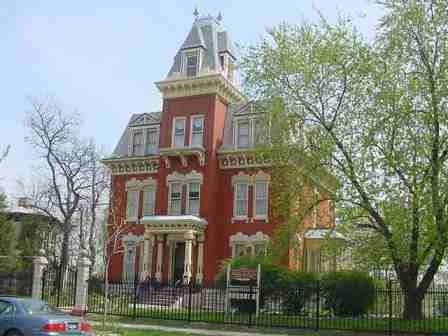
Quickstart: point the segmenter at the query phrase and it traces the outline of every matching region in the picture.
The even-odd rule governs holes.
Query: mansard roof
[[[233,50],[233,45],[227,32],[222,25],[221,21],[210,15],[199,18],[196,18],[191,29],[176,55],[172,66],[167,77],[171,77],[177,73],[181,72],[182,62],[182,54],[184,50],[195,48],[202,48],[204,52],[204,56],[199,71],[208,72],[219,72],[219,57],[220,53],[227,52],[235,59],[235,54]]]
[[[220,149],[234,149],[233,138],[233,127],[234,119],[240,117],[248,116],[253,116],[261,112],[256,108],[257,104],[256,101],[252,100],[247,102],[239,104],[230,104],[225,120],[225,123],[223,137],[223,142]]]
[[[132,128],[142,126],[155,125],[159,125],[161,121],[162,113],[160,110],[155,112],[149,112],[137,114],[133,114],[119,141],[113,152],[112,157],[117,158],[127,157],[129,152],[129,146],[132,140]]]

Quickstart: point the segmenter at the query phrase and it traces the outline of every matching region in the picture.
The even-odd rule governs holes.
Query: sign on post
[[[231,299],[247,299],[247,293],[249,293],[249,300],[255,300],[256,306],[256,316],[258,317],[260,301],[261,267],[259,264],[256,269],[245,267],[232,269],[230,265],[227,266],[227,275],[226,298],[225,302],[226,306],[226,312],[230,311],[229,310]]]

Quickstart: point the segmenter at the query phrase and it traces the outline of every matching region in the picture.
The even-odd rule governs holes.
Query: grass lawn
[[[389,327],[389,320],[386,318],[372,318],[368,319],[360,318],[327,318],[323,317],[318,320],[312,317],[308,317],[297,315],[269,314],[262,313],[258,318],[241,313],[231,314],[226,314],[220,312],[196,311],[192,310],[190,317],[191,321],[190,325],[197,323],[205,323],[219,329],[226,328],[236,328],[240,330],[250,324],[253,325],[247,330],[250,331],[268,328],[271,330],[279,328],[283,328],[315,330],[317,323],[319,323],[319,329],[336,330],[366,331],[373,332],[387,331]],[[391,326],[393,331],[409,332],[446,332],[448,329],[448,318],[437,318],[413,321],[409,320],[405,320],[397,318],[391,321]],[[185,309],[152,309],[148,311],[144,309],[136,309],[136,317],[143,323],[147,323],[151,321],[165,324],[170,323],[179,323],[185,326],[189,312]],[[127,317],[120,317],[123,320],[133,321],[130,315]]]
[[[300,329],[279,328],[257,327],[248,327],[241,325],[222,324],[202,322],[194,322],[188,323],[184,321],[174,320],[139,318],[135,319],[116,316],[108,316],[108,329],[115,330],[115,332],[121,336],[132,336],[157,335],[166,336],[171,335],[176,336],[195,335],[187,333],[168,333],[161,331],[156,332],[147,330],[123,329],[118,328],[119,323],[130,325],[134,324],[143,325],[153,325],[180,328],[187,328],[209,330],[211,335],[213,335],[213,330],[241,332],[250,332],[258,335],[269,334],[295,336],[333,336],[360,335],[357,333],[353,333],[349,331],[327,330],[320,330],[318,333],[312,330]],[[88,314],[88,320],[98,322],[102,321],[102,316],[95,314]],[[373,335],[384,335],[384,333],[363,333],[364,336]],[[95,328],[100,331],[100,326]],[[100,336],[101,332],[97,334]]]

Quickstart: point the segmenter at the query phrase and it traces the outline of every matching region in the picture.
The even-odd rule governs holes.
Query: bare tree
[[[5,159],[8,154],[10,149],[10,145],[8,145],[4,151],[0,154],[0,163]]]
[[[78,135],[80,120],[77,113],[65,113],[60,104],[51,98],[40,99],[30,98],[31,110],[27,112],[26,123],[29,135],[26,139],[33,147],[43,161],[48,178],[33,205],[48,215],[55,215],[62,220],[60,224],[63,236],[61,249],[60,266],[64,269],[68,266],[70,238],[76,225],[73,221],[75,213],[79,208],[80,202],[90,189],[92,181],[89,174],[92,165],[92,160],[96,159],[96,149],[93,143],[82,141]]]
[[[129,231],[123,218],[116,213],[116,209],[120,207],[112,200],[113,196],[112,195],[110,204],[114,204],[109,209],[108,215],[103,222],[102,259],[104,270],[104,295],[103,318],[102,325],[104,330],[107,319],[109,310],[109,271],[112,259],[114,255],[120,254],[124,253],[122,242],[123,235]],[[117,202],[120,202],[119,197]]]

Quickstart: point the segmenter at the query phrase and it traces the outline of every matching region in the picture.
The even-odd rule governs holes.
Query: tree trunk
[[[60,266],[62,271],[62,274],[66,274],[65,273],[68,267],[69,259],[69,244],[71,232],[67,230],[65,230],[63,234],[63,238],[61,252]]]
[[[405,319],[414,320],[423,319],[423,314],[422,310],[424,294],[423,296],[416,288],[412,290],[404,290],[404,303],[403,318]]]

